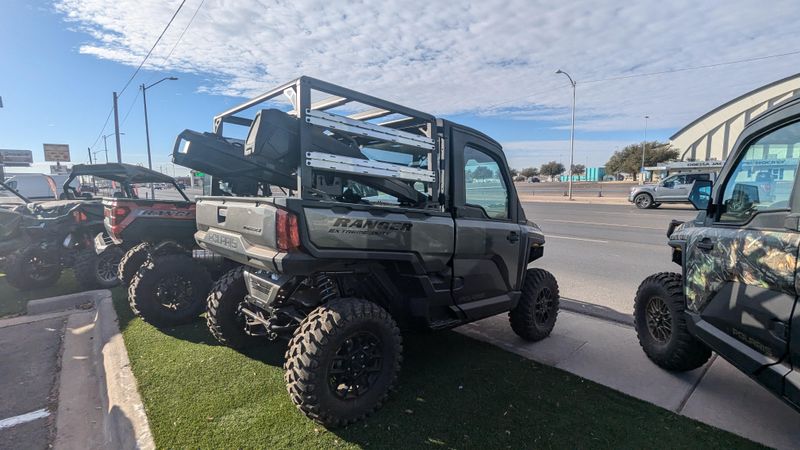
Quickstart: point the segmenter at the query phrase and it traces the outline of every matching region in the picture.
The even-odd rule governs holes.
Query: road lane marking
[[[599,226],[620,227],[657,230],[661,231],[665,229],[664,227],[651,227],[632,225],[620,224],[604,223],[598,222],[576,221],[567,220],[549,219],[538,219],[538,221],[543,222],[548,222],[569,223],[576,224],[595,225]]]
[[[48,417],[51,413],[46,409],[41,409],[39,410],[16,416],[1,420],[0,421],[0,430],[36,420],[42,418]]]
[[[595,239],[583,238],[555,235],[549,234],[545,234],[546,238],[551,238],[564,239],[582,241],[588,242],[603,243],[607,244],[608,242],[609,241]]]

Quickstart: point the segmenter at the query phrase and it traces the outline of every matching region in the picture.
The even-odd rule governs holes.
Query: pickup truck
[[[716,177],[716,173],[712,172],[697,172],[693,173],[685,173],[673,174],[662,180],[657,184],[647,184],[632,187],[627,201],[635,204],[637,208],[644,209],[656,208],[663,203],[689,203],[688,196],[691,191],[693,185],[696,180],[708,180],[713,182]]]

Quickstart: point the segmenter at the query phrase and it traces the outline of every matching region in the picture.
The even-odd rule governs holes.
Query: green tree
[[[632,174],[635,181],[641,169],[642,159],[642,143],[635,143],[627,146],[621,150],[616,151],[610,158],[605,166],[606,172],[613,174],[626,173]],[[644,150],[645,156],[645,166],[653,166],[671,160],[675,160],[679,157],[679,153],[677,149],[673,148],[667,143],[663,143],[656,141],[645,142]]]
[[[482,179],[493,178],[494,174],[492,170],[484,166],[478,166],[472,173],[473,179]]]
[[[557,176],[565,172],[565,168],[564,165],[556,161],[550,161],[550,162],[543,164],[540,168],[539,172],[544,176],[550,177],[551,181]]]
[[[539,169],[534,167],[529,167],[521,170],[520,173],[523,177],[528,178],[535,177],[539,175]]]
[[[573,166],[572,164],[571,174],[574,175],[581,175],[585,173],[586,169],[584,165],[578,164],[574,164]]]
[[[518,176],[519,175],[519,171],[518,170],[514,168],[511,168],[509,169],[511,177],[514,178]]]

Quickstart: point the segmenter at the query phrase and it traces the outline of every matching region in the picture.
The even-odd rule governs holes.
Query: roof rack
[[[221,113],[214,118],[214,133],[221,138],[225,124],[253,127],[256,119],[245,116],[255,116],[265,109],[274,109],[277,102],[289,103],[291,110],[285,113],[298,119],[300,125],[296,143],[299,153],[299,163],[296,167],[297,191],[303,197],[314,196],[314,171],[338,172],[361,177],[389,178],[401,182],[420,182],[429,183],[430,198],[439,198],[432,193],[439,192],[439,159],[435,130],[436,119],[433,115],[310,77],[303,76]],[[344,136],[342,142],[349,140],[362,147],[415,155],[413,161],[427,161],[428,168],[418,168],[385,160],[363,159],[313,146],[318,141],[320,131],[329,136]]]

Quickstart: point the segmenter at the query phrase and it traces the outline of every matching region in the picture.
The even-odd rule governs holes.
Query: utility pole
[[[116,90],[113,93],[113,107],[115,128],[116,142],[117,162],[120,163],[122,162],[121,157],[121,146],[119,126],[118,103],[118,96]]]
[[[147,89],[151,88],[156,85],[164,81],[169,80],[177,80],[177,77],[166,77],[148,86],[143,83],[140,87],[142,93],[144,109],[145,128],[146,134],[147,153],[148,161],[148,168],[152,171],[151,145],[150,147],[149,128],[147,106],[146,93]],[[151,198],[155,199],[155,194],[154,185],[150,182]]]
[[[115,133],[109,133],[111,134],[104,135],[102,136],[104,141],[105,163],[109,163],[108,155],[107,142],[107,137],[108,137],[114,134]],[[119,133],[119,135],[125,135],[125,133]]]
[[[642,161],[640,175],[640,185],[644,184],[644,176],[645,170],[644,172],[645,160],[645,154],[647,139],[647,124],[649,117],[648,115],[645,115],[644,139],[642,147]]]
[[[152,170],[152,166],[151,149],[149,135],[149,129],[147,109],[146,90],[147,89],[144,83],[141,86],[142,95],[143,99],[144,113],[145,126],[146,136],[147,156],[148,160],[148,168]],[[150,182],[150,195],[151,199],[155,199],[155,193],[154,184]]]
[[[570,138],[570,162],[567,170],[569,178],[568,179],[568,190],[569,200],[573,200],[573,178],[572,169],[574,165],[574,144],[575,122],[576,96],[576,83],[567,72],[565,72],[559,69],[555,74],[563,74],[568,78],[571,85],[573,93],[572,104],[572,120]]]
[[[92,157],[91,148],[89,147],[87,147],[87,150],[89,158],[89,163],[90,165],[93,164]]]

